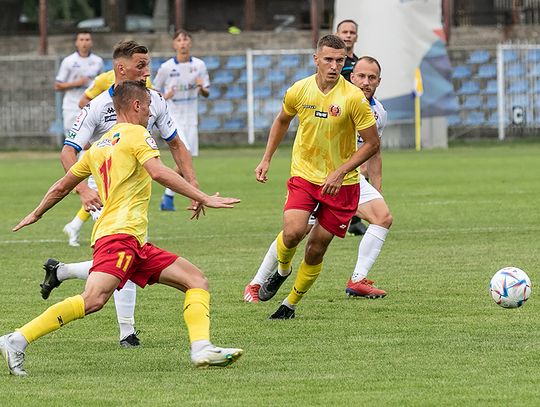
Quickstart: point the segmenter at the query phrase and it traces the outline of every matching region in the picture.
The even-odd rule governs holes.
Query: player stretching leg
[[[157,146],[146,127],[149,118],[151,97],[141,81],[125,81],[116,87],[113,99],[119,122],[91,147],[83,159],[70,168],[64,177],[51,186],[41,203],[12,229],[15,231],[36,222],[51,208],[65,197],[74,187],[91,174],[95,177],[104,203],[103,212],[94,227],[92,235],[93,255],[93,265],[83,293],[66,299],[50,307],[39,316],[15,331],[0,337],[0,351],[11,374],[19,376],[27,376],[23,365],[27,346],[41,337],[102,308],[116,289],[120,289],[129,278],[142,287],[150,284],[161,283],[185,292],[183,315],[188,330],[191,346],[191,361],[196,367],[217,366],[226,366],[238,359],[243,353],[243,349],[215,347],[210,341],[209,294],[207,280],[198,268],[185,259],[145,242],[148,228],[147,216],[152,180],[156,181],[202,204],[194,210],[194,216],[198,218],[204,206],[219,208],[233,208],[239,199],[209,196],[192,186],[176,173],[162,164]]]

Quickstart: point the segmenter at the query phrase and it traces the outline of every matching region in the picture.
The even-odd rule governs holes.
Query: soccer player
[[[113,104],[112,97],[115,87],[124,80],[139,80],[143,82],[150,75],[148,49],[134,41],[126,41],[118,44],[113,51],[113,59],[115,74],[115,84],[97,97],[81,111],[65,142],[61,154],[61,161],[66,171],[77,162],[76,156],[90,140],[100,137],[116,123],[116,114]],[[193,171],[190,154],[179,136],[167,108],[166,103],[158,92],[150,89],[151,103],[150,107],[151,115],[148,124],[148,130],[155,126],[160,130],[161,136],[167,143],[177,166],[181,169],[182,173],[189,183],[196,186],[197,182]],[[115,301],[120,329],[120,342],[122,346],[137,346],[139,341],[135,333],[134,320],[134,310],[136,298],[136,288],[132,282],[128,282],[121,291],[115,292]],[[76,187],[84,207],[88,211],[95,211],[103,206],[99,195],[96,191],[94,181],[89,178],[89,184],[83,182]],[[51,290],[59,285],[61,281],[57,277],[57,263],[48,261],[45,265],[45,277],[40,289],[43,298],[47,298]],[[77,278],[84,278],[88,274],[88,269],[79,268]]]
[[[353,20],[348,19],[340,22],[337,26],[336,34],[339,38],[343,40],[346,46],[346,58],[344,66],[341,73],[347,81],[351,82],[350,76],[356,62],[357,62],[358,58],[354,53],[354,45],[357,41],[357,32],[358,27],[357,23]]]
[[[375,287],[372,281],[366,278],[370,270],[380,253],[392,222],[392,216],[381,194],[382,184],[382,157],[379,149],[366,163],[367,173],[371,178],[373,185],[367,182],[364,176],[360,173],[360,198],[356,215],[369,221],[370,225],[359,246],[356,266],[346,288],[346,292],[351,296],[359,296],[369,298],[381,298],[385,296],[386,292]],[[371,109],[375,118],[379,137],[382,137],[387,118],[387,113],[380,101],[374,97],[376,89],[380,84],[380,66],[377,60],[369,56],[359,58],[351,75],[352,82],[363,91],[370,104]],[[244,289],[244,301],[251,302],[266,301],[272,298],[275,293],[274,286],[283,280],[277,271],[278,263],[276,247],[278,241],[274,240],[268,250],[256,274],[250,283]],[[306,236],[315,222],[315,217],[310,217]],[[359,147],[363,141],[359,136],[357,143]]]
[[[62,108],[63,115],[64,133],[66,137],[80,110],[78,103],[85,88],[103,69],[103,62],[102,58],[92,53],[91,50],[93,44],[91,34],[85,31],[81,31],[76,34],[75,43],[76,51],[62,60],[59,70],[56,77],[55,90],[64,92]],[[79,246],[77,238],[78,234],[72,233],[72,224],[81,226],[90,216],[88,212],[81,208],[76,215],[73,220],[64,227],[64,232],[69,236],[69,244],[72,246]]]
[[[216,366],[225,366],[235,361],[244,353],[242,349],[216,347],[210,342],[209,327],[210,323],[208,282],[200,270],[186,259],[145,242],[148,224],[147,215],[153,180],[199,202],[204,206],[218,208],[231,208],[240,201],[235,198],[223,198],[216,195],[208,196],[185,181],[181,176],[161,163],[158,147],[146,128],[149,118],[151,97],[144,84],[139,81],[125,81],[116,87],[113,98],[118,122],[93,145],[81,160],[68,170],[64,177],[52,185],[39,205],[13,228],[13,232],[36,222],[52,207],[59,202],[81,181],[92,174],[98,184],[99,191],[105,203],[102,214],[94,226],[92,238],[94,264],[82,294],[68,298],[50,307],[39,316],[15,331],[0,337],[0,350],[7,363],[10,373],[19,376],[27,376],[23,366],[26,346],[41,337],[75,320],[102,309],[115,289],[120,289],[129,278],[142,287],[148,284],[161,283],[185,292],[184,318],[190,338],[192,363],[197,367]]]
[[[317,73],[294,84],[286,92],[282,108],[272,125],[264,156],[255,170],[256,180],[263,183],[267,181],[267,175],[272,157],[286,133],[293,118],[298,114],[300,122],[293,147],[290,179],[287,184],[288,190],[283,219],[283,229],[277,236],[278,273],[282,278],[281,283],[290,275],[292,260],[298,245],[305,235],[308,218],[317,206],[316,222],[308,237],[303,260],[300,266],[291,292],[270,319],[289,319],[295,317],[295,308],[321,272],[324,254],[334,236],[344,238],[349,221],[357,210],[359,195],[359,181],[357,167],[371,157],[379,148],[376,123],[367,100],[360,89],[348,82],[340,75],[346,56],[346,44],[336,35],[326,35],[319,40],[314,58]],[[357,131],[363,139],[362,145],[357,151],[356,146]],[[274,287],[276,292],[281,284]]]
[[[208,72],[204,61],[191,55],[192,39],[191,35],[185,30],[177,30],[174,35],[173,42],[173,47],[177,55],[163,63],[158,70],[154,82],[155,88],[162,92],[164,98],[168,103],[169,110],[181,134],[183,134],[187,142],[187,147],[193,157],[198,156],[199,149],[198,130],[198,95],[208,98],[210,84]],[[159,208],[164,211],[174,211],[174,192],[169,189],[165,189]]]

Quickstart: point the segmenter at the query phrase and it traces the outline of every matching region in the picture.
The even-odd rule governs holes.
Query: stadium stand
[[[497,69],[495,64],[483,64],[485,65],[480,65],[477,76],[478,78],[487,79],[495,78],[497,74]]]
[[[477,50],[472,52],[471,53],[467,61],[468,64],[483,64],[489,61],[491,57],[489,51],[485,50]]]
[[[471,76],[471,70],[469,66],[464,65],[460,65],[456,67],[455,67],[452,72],[452,78],[455,79],[461,79],[466,78]]]
[[[246,128],[246,124],[244,120],[240,118],[233,118],[224,121],[223,128],[226,130],[238,130]]]
[[[478,126],[483,125],[485,121],[484,112],[480,111],[471,111],[469,113],[464,121],[465,126],[466,125],[473,126]]]
[[[213,131],[217,130],[221,127],[221,123],[220,120],[214,117],[210,116],[205,116],[204,120],[202,120],[199,124],[199,129],[202,131]]]
[[[474,81],[467,81],[462,84],[461,88],[457,91],[458,94],[463,95],[473,95],[479,93],[480,90],[478,82]]]

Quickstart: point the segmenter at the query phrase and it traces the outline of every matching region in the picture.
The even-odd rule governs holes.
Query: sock
[[[16,331],[8,335],[7,340],[18,350],[24,352],[29,343],[26,339],[21,333]]]
[[[81,206],[81,207],[77,213],[76,217],[80,219],[82,222],[86,222],[90,217],[91,216],[90,213],[85,210],[84,207]]]
[[[60,263],[57,270],[57,278],[61,281],[72,279],[77,279],[86,280],[88,277],[89,271],[93,263],[92,261],[84,261],[86,262],[72,263],[68,264]]]
[[[136,285],[132,281],[128,280],[122,289],[114,291],[114,300],[120,331],[120,340],[121,340],[135,332],[135,324],[134,315],[136,299]]]
[[[321,272],[322,268],[322,262],[317,265],[309,265],[303,260],[300,265],[298,271],[293,287],[287,299],[288,303],[294,306],[301,300],[304,294],[308,291],[315,281]]]
[[[190,343],[203,340],[209,341],[210,336],[209,332],[210,326],[209,305],[210,301],[210,295],[208,291],[198,288],[186,290],[183,312],[184,320],[188,330]]]
[[[30,343],[47,334],[60,328],[66,324],[77,319],[85,317],[84,306],[84,301],[81,295],[76,296],[67,298],[60,302],[53,305],[40,315],[20,328],[16,330],[24,336],[28,343]]]
[[[272,242],[255,276],[250,284],[257,284],[261,285],[276,271],[278,267],[277,250],[277,239]]]
[[[371,268],[379,255],[389,230],[381,226],[370,224],[366,231],[365,235],[363,236],[359,245],[357,262],[353,273],[351,279],[354,282],[358,282],[367,276]]]
[[[175,194],[175,192],[168,188],[166,188],[164,194],[168,196],[173,197]]]
[[[288,299],[287,297],[284,301],[283,299],[282,305],[284,305],[291,309],[295,309],[296,307],[296,305],[291,304]]]
[[[198,340],[192,343],[191,344],[191,353],[195,353],[200,351],[208,347],[209,347],[213,346],[209,340]]]
[[[291,263],[297,248],[298,247],[287,248],[283,242],[283,230],[278,235],[276,240],[277,242],[276,248],[277,246],[278,270],[279,274],[283,276],[290,274],[291,270]]]
[[[79,219],[78,213],[69,224],[72,229],[77,230],[77,231],[81,229],[84,222],[80,217]]]

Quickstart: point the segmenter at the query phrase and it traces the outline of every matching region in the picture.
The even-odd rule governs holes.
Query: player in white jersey
[[[66,57],[62,61],[56,77],[55,90],[64,92],[62,106],[64,132],[66,136],[80,110],[78,103],[87,86],[103,69],[103,61],[101,57],[91,53],[92,44],[92,38],[90,32],[81,31],[76,34],[75,45],[77,51]]]
[[[192,156],[198,156],[199,149],[198,130],[198,96],[208,97],[210,84],[208,72],[204,61],[191,55],[192,39],[191,35],[185,30],[177,30],[174,35],[173,46],[176,52],[176,56],[168,60],[161,65],[157,72],[153,85],[157,90],[161,91],[168,104],[169,110],[181,134],[183,134],[187,142],[187,146]],[[173,198],[174,193],[171,189],[166,189],[160,205],[161,210],[170,211],[175,211]]]
[[[357,261],[354,271],[347,284],[346,293],[350,295],[371,298],[383,298],[387,293],[373,286],[373,281],[366,278],[369,271],[380,253],[392,222],[392,216],[381,194],[382,178],[382,163],[380,150],[366,162],[366,170],[372,183],[367,182],[364,175],[360,175],[360,196],[357,215],[363,219],[367,220],[370,224],[359,245]],[[368,56],[362,56],[357,62],[351,75],[351,82],[362,89],[369,102],[376,121],[378,134],[381,138],[387,119],[387,113],[380,101],[374,98],[375,92],[381,81],[380,74],[381,70],[378,61]],[[272,298],[286,278],[280,275],[277,271],[278,267],[276,241],[274,240],[267,252],[254,278],[244,289],[244,301],[251,302],[266,301]],[[305,234],[309,232],[316,219],[312,216]],[[358,146],[363,142],[359,136]]]
[[[88,143],[96,140],[116,124],[116,114],[112,99],[114,86],[94,99],[81,111],[64,143],[61,155],[62,163],[66,172],[76,161],[76,155]],[[174,123],[168,112],[166,102],[158,92],[149,90],[151,96],[150,115],[148,129],[156,126],[169,147],[175,162],[188,182],[193,185],[197,183],[193,170],[189,152],[179,136]],[[132,40],[118,44],[115,48],[113,55],[115,75],[115,85],[125,80],[136,80],[145,81],[150,74],[148,49]],[[129,281],[121,291],[115,291],[114,296],[120,330],[120,342],[122,346],[137,346],[139,342],[134,327],[134,311],[136,296],[135,285]],[[91,261],[73,264],[64,264],[50,258],[44,265],[45,278],[41,286],[41,294],[44,299],[48,298],[50,292],[64,280],[73,278],[86,279],[91,265]],[[103,205],[97,191],[82,182],[76,188],[87,211],[99,210]],[[196,204],[192,209],[198,211]]]

